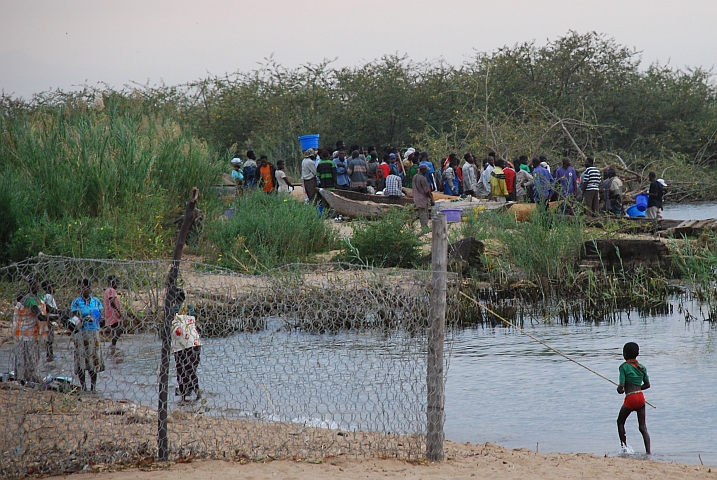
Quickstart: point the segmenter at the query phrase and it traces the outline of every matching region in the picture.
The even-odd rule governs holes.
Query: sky
[[[474,57],[476,52],[491,52],[500,47],[534,40],[539,45],[566,35],[570,29],[580,33],[597,31],[641,52],[644,67],[656,61],[677,68],[701,67],[710,69],[717,65],[717,0],[521,0],[315,0],[308,2],[281,0],[210,0],[196,1],[174,0],[0,0],[0,92],[29,99],[33,94],[56,88],[68,90],[105,83],[116,88],[135,83],[176,85],[213,75],[252,70],[269,57],[288,68],[330,59],[336,67],[360,65],[388,54],[406,55],[416,61],[442,59],[456,66]]]

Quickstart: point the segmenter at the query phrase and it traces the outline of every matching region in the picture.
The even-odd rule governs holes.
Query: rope
[[[586,366],[544,342],[520,328],[508,320],[504,318],[491,309],[475,300],[475,299],[460,291],[460,294],[508,325],[554,352],[572,362],[618,387],[618,384],[612,380]],[[657,407],[646,401],[646,404],[653,408]]]

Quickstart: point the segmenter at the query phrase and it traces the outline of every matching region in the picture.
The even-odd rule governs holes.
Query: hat
[[[395,158],[393,159],[397,158],[396,155],[397,154],[391,153],[389,154],[389,158]]]
[[[428,171],[428,166],[425,164],[419,164],[418,170],[423,170]]]
[[[416,150],[413,148],[411,147],[407,149],[404,154],[404,159],[408,159],[408,158],[411,154],[415,153]]]
[[[312,149],[314,148],[310,148],[304,151],[305,158],[306,157],[310,157],[308,156],[316,155],[316,150]]]
[[[662,187],[667,187],[667,185],[663,178],[658,178],[657,181]]]
[[[549,167],[547,163],[547,162],[542,161],[544,162],[542,162],[541,161],[540,166],[546,169],[550,168]]]
[[[241,159],[237,157],[234,157],[230,162],[232,165],[237,166],[241,165],[242,163]]]

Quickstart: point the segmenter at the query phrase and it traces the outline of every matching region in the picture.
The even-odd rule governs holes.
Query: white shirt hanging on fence
[[[184,315],[176,314],[172,322],[172,353],[189,348],[202,345],[199,334],[196,327],[196,317],[189,315]]]

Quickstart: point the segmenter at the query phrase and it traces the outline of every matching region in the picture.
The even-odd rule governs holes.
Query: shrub
[[[412,209],[393,209],[377,219],[357,221],[354,228],[352,239],[344,238],[342,247],[344,259],[349,262],[379,267],[413,267],[419,258],[422,242],[412,226],[415,220]]]
[[[206,255],[221,265],[247,273],[254,273],[294,262],[306,260],[310,255],[327,251],[336,241],[336,235],[331,225],[319,218],[315,207],[300,203],[283,194],[266,194],[257,191],[248,193],[234,201],[231,218],[220,217],[212,220],[205,230],[207,243],[204,248]]]

